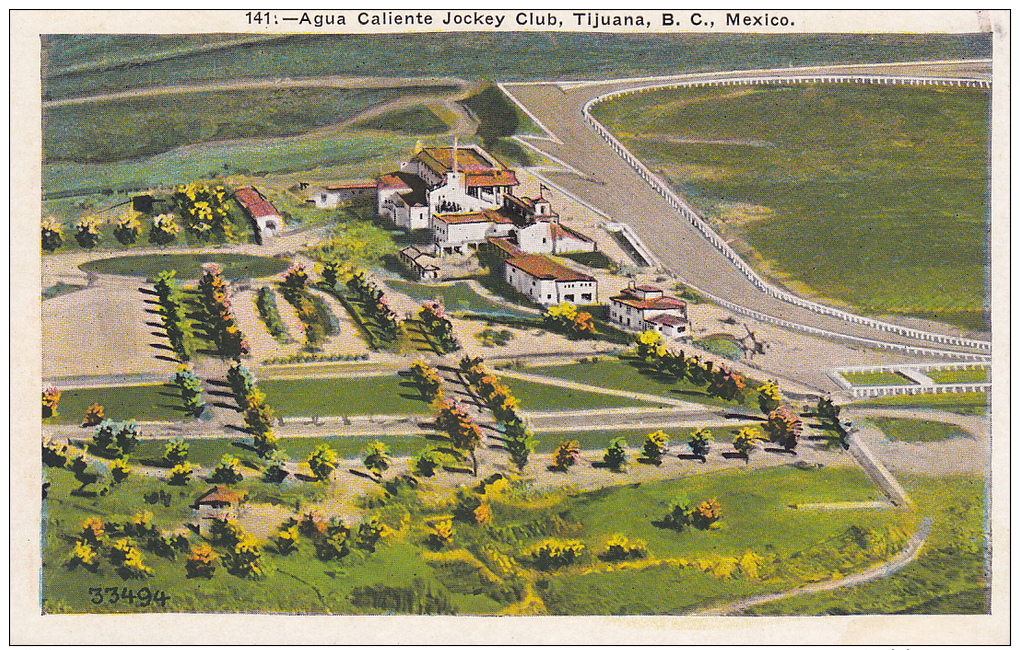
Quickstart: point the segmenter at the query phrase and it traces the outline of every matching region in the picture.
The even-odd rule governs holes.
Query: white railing
[[[581,111],[585,120],[635,172],[707,239],[719,251],[759,290],[769,296],[811,311],[849,322],[919,340],[939,344],[971,348],[990,355],[991,342],[935,333],[901,326],[848,312],[799,297],[766,282],[714,231],[697,211],[656,176],[599,122],[592,117],[590,110],[593,105],[614,97],[669,87],[689,87],[723,85],[753,85],[783,83],[807,83],[812,82],[876,84],[943,85],[988,88],[992,82],[974,79],[905,77],[866,75],[776,75],[750,78],[704,79],[688,81],[672,81],[605,93],[586,102]],[[856,337],[849,337],[871,345],[882,343]],[[984,358],[979,354],[972,357],[978,360]],[[970,357],[960,354],[947,354],[951,356]],[[908,349],[912,346],[896,346]],[[849,335],[836,335],[845,338]],[[927,350],[925,354],[935,353]]]

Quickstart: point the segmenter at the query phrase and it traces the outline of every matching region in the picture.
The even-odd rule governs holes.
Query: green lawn
[[[577,363],[562,365],[525,368],[522,372],[584,383],[611,389],[649,393],[692,402],[737,407],[742,404],[747,407],[756,408],[753,390],[746,386],[741,396],[743,401],[731,402],[707,395],[704,386],[696,386],[687,381],[676,382],[670,378],[665,378],[645,368],[638,362],[627,356],[620,360],[610,359],[603,359],[595,363]]]
[[[966,431],[955,425],[932,421],[890,418],[870,418],[874,425],[882,431],[888,439],[897,441],[916,442],[934,442],[957,437],[970,437]]]
[[[916,408],[933,408],[967,415],[980,414],[986,414],[989,404],[989,397],[987,392],[976,392],[974,393],[958,393],[926,394],[882,397],[856,402],[855,405],[864,407],[873,406],[907,407]]]
[[[986,382],[990,380],[988,368],[975,368],[971,369],[944,370],[936,371],[928,371],[924,373],[938,384],[971,383]]]
[[[238,254],[223,254],[155,253],[157,254],[134,255],[93,260],[82,264],[80,268],[84,271],[135,277],[150,278],[165,270],[175,270],[179,280],[188,280],[198,278],[202,272],[202,265],[215,262],[221,266],[224,278],[230,280],[265,277],[280,273],[289,267],[291,261],[281,258],[275,258]]]
[[[402,378],[395,375],[352,378],[275,379],[259,381],[259,386],[276,415],[285,417],[390,414],[407,414],[422,415],[430,412],[429,405],[419,399],[417,392]],[[58,416],[48,421],[57,424],[80,422],[91,403],[99,403],[105,407],[107,416],[116,420],[183,420],[177,389],[158,385],[63,390],[58,408]],[[528,410],[582,409],[647,406],[644,402],[625,398],[508,379],[503,382],[521,402],[522,408]],[[207,397],[207,403],[221,400],[232,403],[230,398]]]
[[[534,318],[535,314],[519,310],[496,303],[480,295],[464,282],[445,283],[437,285],[423,285],[416,283],[399,280],[388,280],[384,283],[391,289],[405,294],[418,301],[432,300],[439,295],[442,299],[446,310],[451,313],[460,312],[467,312],[486,315]]]
[[[635,153],[691,200],[726,238],[746,241],[754,251],[741,251],[748,260],[760,253],[778,279],[876,313],[928,313],[927,317],[984,330],[983,305],[988,209],[988,92],[979,89],[829,84],[799,84],[748,88],[667,89],[631,95],[597,105],[593,113]]]
[[[104,406],[106,417],[118,421],[132,419],[143,421],[173,421],[186,419],[182,401],[176,388],[158,384],[108,388],[82,388],[61,390],[61,396],[57,407],[58,416],[45,421],[56,424],[65,424],[83,421],[87,410],[94,402]]]
[[[853,385],[862,386],[906,385],[911,385],[915,384],[905,376],[895,372],[881,371],[883,372],[861,372],[843,373],[843,377]]]
[[[988,604],[985,577],[983,522],[985,511],[985,487],[981,475],[937,476],[905,475],[899,477],[915,502],[918,513],[932,518],[934,524],[925,549],[918,559],[893,576],[852,588],[790,598],[752,608],[746,612],[752,615],[932,614],[988,614]]]

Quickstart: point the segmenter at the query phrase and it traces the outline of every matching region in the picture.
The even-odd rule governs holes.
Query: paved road
[[[688,223],[623,160],[584,120],[581,108],[592,98],[620,89],[648,85],[648,80],[618,80],[584,85],[547,83],[505,84],[504,88],[539,121],[553,138],[530,138],[529,143],[551,156],[564,161],[581,172],[585,177],[569,172],[546,172],[550,180],[606,214],[631,225],[651,252],[686,283],[742,306],[792,322],[836,333],[913,346],[944,347],[823,315],[765,295],[720,254],[716,248]],[[939,75],[973,73],[973,64],[956,69],[946,66],[912,66],[906,71],[887,66],[842,67],[829,70],[838,73],[908,73],[914,76],[925,74]],[[929,330],[940,333],[951,333],[937,324],[929,324]],[[746,73],[722,73],[718,76],[750,76]]]

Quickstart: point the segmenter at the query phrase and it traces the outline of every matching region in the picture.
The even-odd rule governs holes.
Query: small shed
[[[195,510],[194,520],[200,534],[209,534],[211,526],[214,520],[225,520],[236,519],[241,498],[238,494],[221,486],[215,486],[198,497],[190,507]]]

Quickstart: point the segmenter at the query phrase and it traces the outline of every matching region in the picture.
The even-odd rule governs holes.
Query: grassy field
[[[639,362],[629,357],[625,357],[620,360],[601,360],[596,363],[577,363],[561,365],[532,367],[526,368],[522,372],[564,379],[617,390],[644,392],[692,402],[736,407],[742,404],[750,408],[757,408],[753,390],[745,386],[739,401],[731,402],[712,397],[706,394],[704,386],[695,386],[687,380],[677,382],[670,378],[664,377],[645,367]]]
[[[912,385],[915,383],[904,376],[896,372],[886,371],[879,372],[864,372],[844,373],[842,376],[853,385],[862,386],[905,385]]]
[[[966,431],[955,425],[932,421],[890,418],[870,418],[871,422],[890,440],[910,442],[936,442],[957,437],[970,437]]]
[[[287,259],[255,256],[240,254],[147,254],[92,260],[81,265],[81,270],[108,274],[147,278],[155,277],[160,271],[175,270],[178,280],[186,280],[198,278],[202,272],[201,266],[208,263],[215,263],[221,265],[224,278],[231,280],[247,278],[259,278],[278,274],[287,269],[290,263]]]
[[[927,394],[879,397],[854,403],[861,407],[876,406],[904,407],[913,408],[933,408],[968,415],[985,415],[989,406],[989,395],[985,392],[977,392],[973,393],[957,393]]]
[[[430,593],[439,612],[471,614],[495,613],[522,602],[530,592],[532,608],[517,613],[584,614],[628,614],[674,612],[813,580],[834,570],[854,570],[869,558],[893,553],[903,534],[916,525],[914,514],[895,510],[864,512],[804,512],[787,507],[796,502],[872,499],[876,490],[858,470],[777,468],[752,472],[737,470],[650,484],[620,486],[587,493],[564,491],[533,493],[517,487],[488,496],[492,522],[482,527],[455,517],[453,543],[441,552],[428,544],[429,522],[451,516],[452,501],[401,493],[391,497],[378,496],[361,506],[395,530],[373,550],[356,550],[342,560],[318,560],[308,537],[301,535],[296,552],[281,556],[263,541],[264,578],[257,580],[237,578],[218,566],[212,579],[186,579],[182,558],[168,560],[143,547],[143,560],[154,572],[146,581],[124,580],[115,573],[104,554],[95,573],[63,565],[82,520],[91,515],[108,521],[149,509],[158,528],[168,529],[191,517],[187,504],[209,486],[170,487],[156,479],[136,475],[103,495],[81,494],[67,470],[49,470],[50,494],[46,502],[43,563],[44,609],[48,612],[103,611],[139,611],[140,604],[125,601],[93,606],[86,586],[162,589],[171,597],[165,609],[191,611],[415,612],[415,602]],[[251,504],[274,503],[286,508],[329,501],[339,494],[336,487],[294,483],[276,486],[246,481],[236,488],[251,495]],[[693,500],[715,497],[723,509],[720,525],[714,529],[674,531],[654,524],[682,494]],[[544,570],[530,563],[529,548],[550,536],[579,540],[586,547],[574,567]],[[599,557],[608,539],[617,532],[646,543],[650,559],[621,565]],[[747,551],[758,554],[756,576],[724,565],[727,557],[747,557]],[[171,499],[150,504],[143,497],[161,490]],[[867,555],[851,539],[868,540]],[[872,540],[887,540],[889,545],[872,546]],[[192,544],[202,541],[191,533]]]
[[[594,115],[622,139],[628,147],[692,200],[726,237],[742,240],[752,248],[741,253],[781,282],[877,313],[929,312],[937,319],[975,329],[984,329],[983,296],[986,257],[987,189],[988,93],[978,89],[925,88],[806,84],[751,88],[668,89],[632,95],[595,106]]]
[[[450,92],[452,86],[415,87],[354,90],[325,88],[286,88],[186,93],[100,103],[62,105],[43,109],[43,134],[44,156],[47,161],[107,162],[163,153],[180,146],[209,141],[289,136],[340,122],[371,106],[409,94]]]
[[[535,314],[514,309],[494,302],[480,295],[467,284],[462,282],[446,283],[435,285],[423,285],[416,283],[398,280],[387,280],[386,285],[419,301],[431,300],[438,296],[442,297],[445,309],[450,312],[464,312],[528,318],[533,318]]]
[[[925,550],[917,560],[893,576],[856,587],[806,596],[799,596],[752,608],[745,613],[754,615],[928,614],[985,614],[989,612],[984,556],[985,546],[982,531],[985,508],[985,487],[981,475],[938,477],[907,475],[898,477],[913,497],[919,513],[933,518],[934,525]]]
[[[215,178],[233,174],[261,176],[315,169],[325,172],[334,167],[337,178],[371,175],[383,170],[364,171],[364,166],[380,159],[403,158],[415,145],[414,137],[363,131],[351,132],[334,128],[316,136],[283,137],[241,142],[206,142],[145,158],[99,163],[54,162],[43,165],[42,184],[44,195],[62,192],[99,193],[104,190],[142,189],[188,183],[200,178]]]
[[[414,135],[418,134],[433,135],[448,132],[450,127],[434,112],[426,106],[417,106],[410,109],[390,112],[383,115],[358,122],[355,126],[359,128],[386,131],[392,131]]]
[[[821,63],[981,58],[991,56],[991,40],[987,34],[935,35],[768,34],[744,35],[712,34],[630,34],[505,32],[500,34],[466,33],[387,34],[384,38],[370,35],[306,34],[132,65],[113,66],[97,71],[46,78],[43,90],[51,98],[90,94],[108,90],[247,77],[296,77],[344,74],[421,77],[449,75],[475,79],[548,79],[638,76],[700,70],[781,66]],[[137,55],[139,51],[162,52],[185,49],[226,35],[206,35],[189,37],[116,35],[49,36],[43,58],[55,69],[90,63],[105,57],[110,65]]]
[[[57,416],[46,421],[55,424],[65,424],[84,421],[86,410],[95,402],[105,407],[105,417],[118,421],[132,419],[143,421],[167,421],[184,420],[186,417],[178,389],[160,384],[127,386],[112,388],[98,388],[62,389]]]
[[[397,375],[354,378],[323,378],[262,380],[258,384],[276,415],[286,417],[391,414],[426,414],[430,412],[429,405],[421,400],[409,382]],[[158,385],[63,390],[58,408],[59,416],[49,421],[55,423],[80,422],[89,406],[95,402],[104,406],[108,417],[118,420],[170,420],[183,419],[176,389]],[[639,406],[647,403],[625,398],[508,379],[503,382],[520,401],[524,410],[588,409]]]
[[[972,369],[944,370],[938,371],[926,371],[925,374],[938,384],[971,383],[986,382],[990,380],[989,372],[989,368],[974,368]]]

